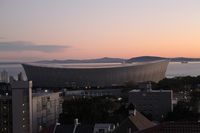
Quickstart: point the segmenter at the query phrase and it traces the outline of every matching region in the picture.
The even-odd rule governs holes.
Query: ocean
[[[200,62],[194,62],[186,63],[174,62],[170,62],[167,69],[166,73],[166,77],[169,78],[177,77],[192,76],[199,76],[200,74]]]
[[[190,76],[196,76],[200,75],[200,62],[181,63],[179,62],[170,62],[167,69],[166,73],[166,77],[169,78],[177,77]],[[20,64],[0,64],[0,72],[4,70],[6,70],[9,74],[10,75],[15,77],[16,78],[18,73],[21,72],[22,72],[25,78],[26,78],[24,70]]]

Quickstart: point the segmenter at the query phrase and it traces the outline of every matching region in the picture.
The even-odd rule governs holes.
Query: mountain
[[[126,61],[127,63],[136,62],[146,62],[160,60],[170,59],[168,58],[153,56],[141,56],[139,57],[135,57],[131,58]]]
[[[76,60],[77,59],[60,60],[44,60],[33,62],[34,63],[43,63],[47,64],[58,63],[60,64],[65,63],[121,63],[128,62],[126,63],[137,62],[144,62],[160,60],[170,60],[172,62],[200,62],[200,58],[192,58],[180,57],[170,58],[154,56],[141,56],[137,57],[134,57],[129,59],[115,58],[111,58],[107,57],[94,59]],[[23,62],[0,62],[0,65],[7,64],[19,64]]]
[[[104,58],[92,59],[78,60],[73,59],[65,60],[48,60],[38,61],[34,63],[122,63],[126,61],[126,59],[117,58],[113,58],[105,57]]]
[[[200,58],[193,58],[179,57],[175,57],[177,58],[173,58],[172,57],[171,62],[200,62]]]
[[[126,61],[127,63],[136,62],[146,62],[150,61],[163,60],[170,60],[172,62],[200,62],[200,58],[190,58],[182,57],[168,58],[163,57],[151,56],[142,56],[138,57],[135,57],[131,58]]]
[[[115,58],[103,57],[105,58],[92,59],[78,60],[74,59],[62,60],[48,60],[38,61],[34,63],[47,63],[45,64],[52,63],[121,63],[125,62],[129,63],[134,62],[147,62],[161,60],[170,60],[172,62],[200,62],[200,58],[192,58],[180,57],[170,58],[154,56],[141,56],[137,57],[134,57],[129,59]]]

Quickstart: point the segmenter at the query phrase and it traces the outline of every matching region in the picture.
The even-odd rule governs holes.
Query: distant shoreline
[[[20,62],[0,62],[0,65],[18,65],[19,63],[19,65],[23,63]]]
[[[7,62],[9,63],[5,62],[0,62],[0,65],[20,65],[24,63],[29,63],[27,62]],[[186,63],[182,63],[181,61],[170,61],[170,63],[178,63],[183,64],[196,63],[200,63],[200,61],[190,61]],[[41,63],[48,64],[58,64],[57,62],[47,62],[49,63],[41,62],[31,62],[34,63],[39,63],[43,64]],[[77,64],[75,63],[80,64],[83,62],[76,62],[72,63],[68,62],[65,63],[65,62],[62,63],[58,63],[60,64]],[[104,63],[102,62],[93,62],[96,63]],[[108,63],[114,63],[112,62],[105,62]],[[121,62],[117,62],[115,63],[119,63]],[[90,61],[89,63],[91,63]]]
[[[187,64],[188,63],[200,62],[200,58],[191,58],[181,57],[169,58],[153,56],[140,56],[138,57],[134,57],[129,59],[117,58],[113,58],[107,57],[92,59],[75,59],[57,60],[58,59],[52,60],[45,60],[35,61],[25,62],[21,61],[17,62],[12,62],[0,61],[0,65],[12,65],[26,63],[36,63],[53,64],[62,64],[79,63],[124,63],[141,62],[147,62],[161,60],[169,60],[170,62]]]

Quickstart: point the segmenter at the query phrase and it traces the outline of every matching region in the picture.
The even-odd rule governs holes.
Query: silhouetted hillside
[[[180,57],[170,58],[154,56],[140,56],[138,57],[134,57],[129,59],[115,58],[106,57],[102,58],[92,59],[85,59],[81,60],[75,59],[59,60],[44,60],[33,62],[36,63],[44,63],[48,64],[49,62],[49,64],[54,63],[121,63],[125,62],[129,63],[134,62],[145,62],[161,60],[166,60],[166,59],[171,61],[172,62],[200,62],[200,58],[192,58]],[[19,64],[24,62],[0,62],[0,64]]]
[[[130,59],[129,58],[126,62],[130,63],[133,62],[143,62],[154,61],[159,60],[170,59],[168,58],[161,57],[151,56],[142,56],[138,57],[134,57]]]
[[[126,62],[130,63],[133,62],[146,62],[150,61],[165,60],[170,60],[172,62],[200,62],[200,58],[190,58],[182,57],[168,58],[163,57],[151,56],[141,56],[139,57],[134,57],[130,59],[129,58]]]
[[[127,60],[119,58],[115,58],[103,57],[105,58],[92,59],[78,60],[74,59],[64,60],[52,60],[38,61],[35,63],[122,63]]]

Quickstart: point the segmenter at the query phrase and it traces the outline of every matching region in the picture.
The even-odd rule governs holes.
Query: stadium
[[[101,63],[69,64],[63,64],[55,65],[30,63],[28,64],[22,64],[28,79],[33,81],[33,87],[35,88],[39,87],[40,88],[63,88],[72,86],[83,87],[101,87],[118,86],[122,86],[128,83],[136,83],[150,81],[157,82],[165,78],[165,74],[169,61],[167,60],[160,60],[160,61],[137,63]]]

